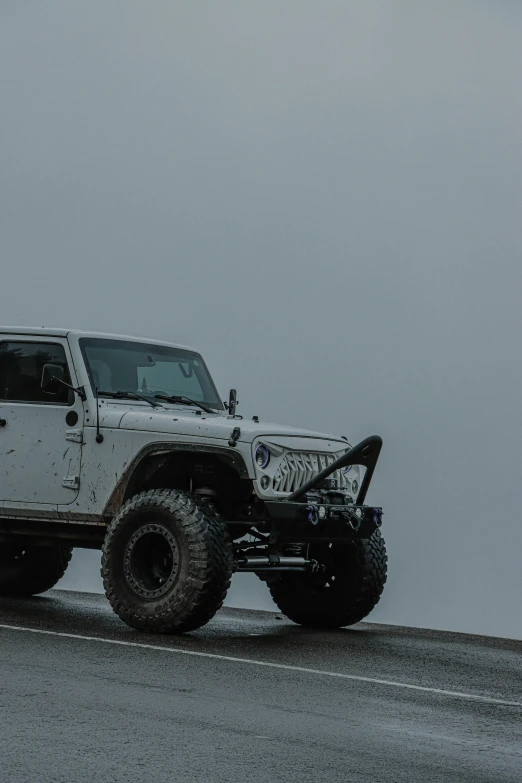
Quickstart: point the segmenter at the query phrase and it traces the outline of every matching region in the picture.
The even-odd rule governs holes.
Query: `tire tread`
[[[33,546],[24,548],[24,553],[17,563],[17,568],[13,569],[12,559],[6,562],[0,550],[0,595],[25,597],[46,592],[55,586],[64,575],[72,556],[72,548],[59,546],[55,547],[39,547]],[[5,574],[6,567],[15,571],[11,577],[2,577],[2,570]]]
[[[178,633],[195,630],[208,622],[222,606],[230,584],[233,568],[233,563],[228,530],[218,515],[187,493],[178,490],[156,489],[140,493],[126,503],[109,526],[102,550],[101,572],[106,595],[114,610],[125,623],[140,630],[159,633]],[[122,598],[120,591],[112,578],[111,555],[114,540],[121,532],[130,516],[151,508],[164,510],[175,518],[180,525],[187,542],[190,555],[190,573],[175,600],[169,599],[169,594],[163,599],[157,601],[157,608],[152,615],[148,612],[139,611],[138,600],[132,604]]]
[[[299,590],[300,581],[296,581],[295,576],[281,578],[269,583],[269,587],[272,598],[282,613],[299,625],[315,627],[346,627],[360,622],[374,609],[381,597],[387,577],[387,557],[384,539],[378,530],[368,539],[360,539],[354,542],[352,561],[346,563],[346,567],[352,569],[353,579],[353,589],[349,592],[328,595],[328,591],[324,590],[324,600],[318,600],[317,596],[304,586]]]

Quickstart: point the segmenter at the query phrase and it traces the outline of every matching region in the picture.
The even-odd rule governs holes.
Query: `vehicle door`
[[[3,513],[8,515],[10,505],[15,508],[25,504],[69,504],[75,500],[79,489],[81,454],[83,438],[83,404],[77,395],[63,384],[55,383],[46,389],[42,387],[43,367],[50,363],[66,383],[76,385],[77,381],[68,344],[65,338],[2,335],[0,341],[0,502],[3,506]]]

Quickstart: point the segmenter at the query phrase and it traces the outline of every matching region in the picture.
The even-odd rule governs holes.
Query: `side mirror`
[[[237,397],[237,392],[235,389],[231,389],[229,395],[229,399],[227,407],[228,413],[231,416],[235,416],[236,408],[238,404]]]
[[[62,365],[48,363],[43,366],[42,372],[41,383],[42,391],[49,394],[56,394],[59,383],[64,381],[64,369]]]

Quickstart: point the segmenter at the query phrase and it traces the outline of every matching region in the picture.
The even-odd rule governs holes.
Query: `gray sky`
[[[391,566],[388,588],[373,617],[381,621],[522,637],[522,521],[520,516],[522,219],[522,5],[501,0],[374,1],[244,0],[158,2],[1,0],[0,5],[0,322],[17,324],[58,325],[140,334],[194,345],[204,353],[223,393],[237,385],[242,413],[360,438],[376,432],[386,439],[382,462],[375,478],[370,500],[383,503]],[[236,587],[233,600],[261,604],[264,589],[252,579]]]

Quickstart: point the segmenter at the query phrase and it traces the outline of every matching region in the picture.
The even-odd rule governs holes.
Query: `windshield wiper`
[[[214,414],[216,411],[206,406],[200,402],[194,400],[185,396],[172,396],[160,394],[155,394],[154,397],[158,399],[164,400],[168,402],[177,403],[196,406],[200,408],[205,412]]]
[[[153,408],[162,407],[160,404],[149,398],[138,393],[131,391],[104,391],[98,390],[98,396],[104,397],[102,396],[118,399],[135,399],[142,400],[150,404]]]

